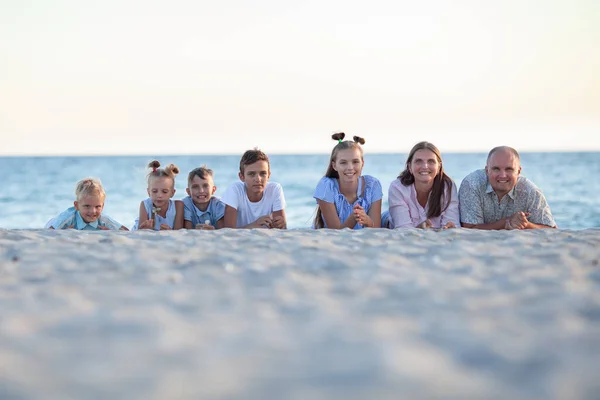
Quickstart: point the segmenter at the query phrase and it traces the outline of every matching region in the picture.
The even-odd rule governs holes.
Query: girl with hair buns
[[[169,164],[164,168],[160,168],[160,163],[156,160],[148,163],[148,168],[151,169],[147,176],[148,185],[147,190],[149,197],[140,203],[139,217],[136,221],[133,229],[145,229],[164,230],[179,229],[183,228],[184,222],[184,205],[182,201],[172,199],[175,193],[175,177],[179,172],[179,168],[173,164]]]
[[[383,226],[391,228],[431,228],[444,229],[460,227],[460,223],[457,190],[456,185],[443,169],[441,154],[437,147],[429,142],[424,141],[416,144],[411,150],[405,163],[405,167],[396,180],[391,183],[388,195],[389,211],[383,215]]]
[[[362,145],[366,143],[364,139],[354,135],[353,140],[344,141],[345,133],[337,133],[332,135],[332,139],[338,142],[332,151],[328,167],[324,177],[319,181],[313,196],[316,200],[318,205],[314,224],[315,228],[341,229],[345,228],[356,229],[381,227],[381,217],[382,189],[379,180],[369,175],[361,175],[364,164]]]

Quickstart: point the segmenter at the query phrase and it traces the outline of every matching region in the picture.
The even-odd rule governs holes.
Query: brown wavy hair
[[[452,191],[452,179],[444,172],[441,154],[438,148],[430,142],[424,141],[418,143],[412,148],[406,161],[405,168],[398,177],[401,183],[405,186],[409,186],[415,183],[414,175],[410,172],[409,167],[413,159],[415,153],[419,150],[429,150],[434,153],[440,166],[438,173],[434,178],[433,185],[428,197],[428,211],[427,218],[438,217],[447,209],[451,201]],[[446,189],[448,194],[446,199],[444,195]]]
[[[363,160],[363,150],[361,146],[365,144],[365,139],[358,136],[353,136],[353,140],[348,140],[344,141],[345,133],[341,132],[332,135],[331,138],[339,143],[333,148],[331,153],[328,167],[325,174],[325,177],[339,179],[339,173],[333,168],[333,164],[336,161],[338,152],[342,150],[357,148],[359,151],[361,156],[361,160]],[[313,225],[317,229],[324,228],[324,223],[320,207],[317,206],[316,214]]]

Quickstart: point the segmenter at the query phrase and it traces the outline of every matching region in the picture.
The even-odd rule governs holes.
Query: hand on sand
[[[109,228],[105,226],[100,226],[99,224],[98,229],[101,230],[110,230]]]
[[[253,227],[254,228],[258,228],[267,229],[271,228],[272,220],[270,216],[269,215],[265,215],[265,216],[260,217],[254,222]]]
[[[430,219],[428,219],[417,225],[417,228],[424,229],[428,229],[433,227],[433,225]]]
[[[71,226],[67,226],[66,229],[75,229],[75,225],[69,225]]]
[[[139,229],[153,229],[154,227],[154,219],[148,219],[140,224],[138,228]]]
[[[273,218],[271,224],[271,228],[281,229],[285,229],[286,227],[286,222],[284,217],[282,216],[278,216]]]
[[[456,225],[451,221],[449,221],[446,225],[441,228],[443,229],[447,229],[456,228]]]
[[[169,225],[165,224],[161,224],[160,226],[160,230],[172,230],[172,229]]]
[[[365,227],[373,227],[374,224],[372,220],[366,213],[363,207],[358,204],[356,204],[353,208],[354,215],[357,223],[362,226]]]
[[[529,222],[527,218],[531,213],[521,212],[517,212],[507,219],[507,221],[505,225],[505,229],[513,230],[514,229],[526,229]]]
[[[204,230],[214,230],[215,228],[215,227],[209,224],[197,224],[195,227],[195,229]]]

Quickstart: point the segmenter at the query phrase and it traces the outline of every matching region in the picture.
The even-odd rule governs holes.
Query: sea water
[[[131,229],[138,212],[140,202],[147,197],[146,164],[155,158],[165,165],[173,163],[180,167],[181,172],[176,179],[176,200],[186,196],[187,174],[191,169],[205,164],[215,172],[216,195],[220,196],[230,184],[238,180],[240,155],[150,155],[144,156],[44,157],[0,157],[4,172],[0,192],[0,229],[41,229],[49,219],[73,204],[75,183],[87,176],[101,178],[107,194],[104,212]],[[521,153],[522,175],[533,181],[544,192],[559,228],[582,229],[600,226],[600,152],[585,152],[581,153]],[[313,154],[309,155],[270,155],[272,174],[270,180],[282,184],[287,204],[286,211],[289,228],[307,228],[311,226],[315,211],[314,188],[327,169],[329,154]],[[387,192],[390,184],[404,167],[407,154],[374,154],[366,153],[363,173],[379,178],[383,189],[383,210],[387,209]],[[486,153],[445,153],[443,161],[445,171],[458,185],[467,174],[485,165]]]

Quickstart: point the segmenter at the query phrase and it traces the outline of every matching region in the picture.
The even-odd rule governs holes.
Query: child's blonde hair
[[[154,160],[149,163],[147,167],[152,170],[147,174],[148,186],[150,183],[150,179],[153,178],[166,177],[171,178],[174,185],[175,181],[175,177],[180,171],[178,167],[174,164],[170,164],[163,168],[159,168],[161,164],[158,160]]]
[[[105,200],[106,195],[102,184],[99,179],[95,178],[88,177],[77,182],[75,189],[75,195],[78,202],[82,197],[87,196],[98,196]]]

